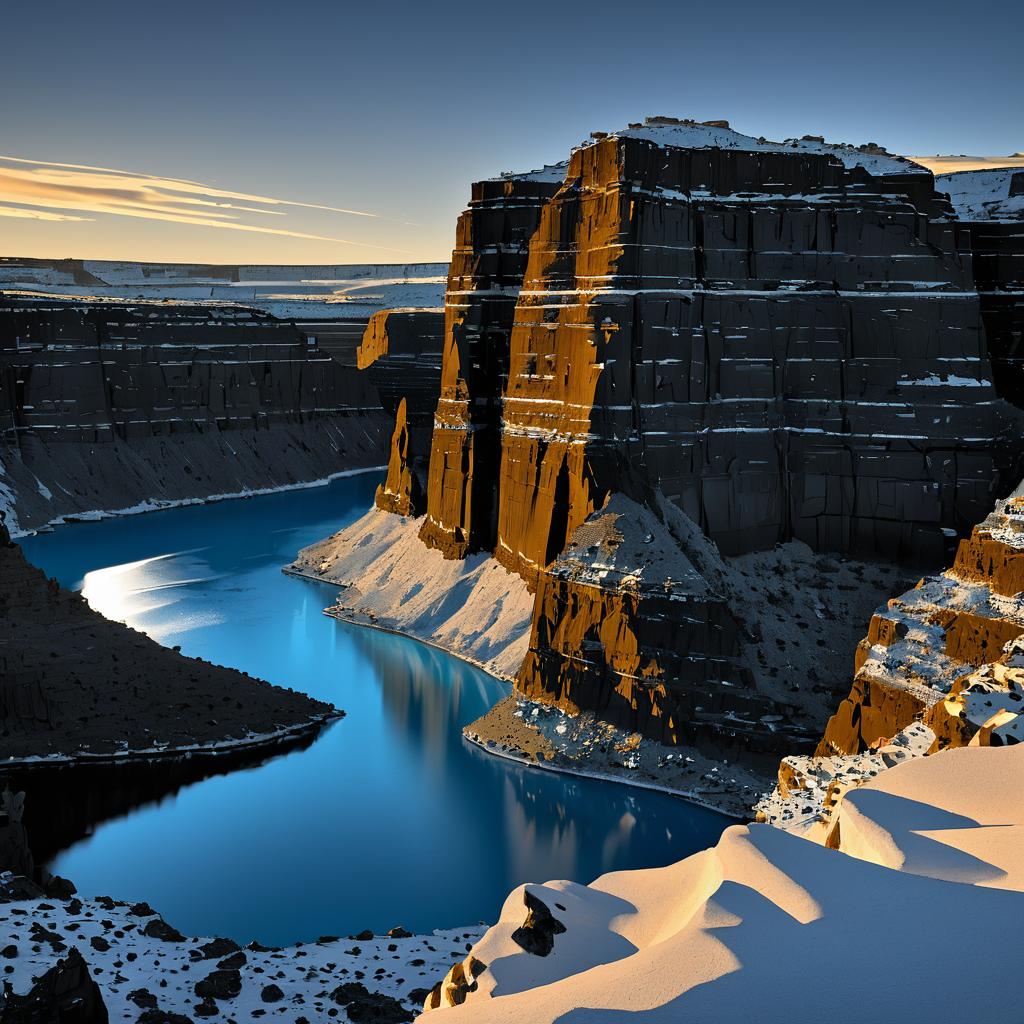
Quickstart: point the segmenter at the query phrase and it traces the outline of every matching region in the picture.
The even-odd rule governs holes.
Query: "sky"
[[[1011,0],[960,2],[707,2],[504,0],[500,3],[299,0],[283,3],[178,0],[172,5],[102,0],[3,5],[3,59],[0,63],[0,255],[218,263],[385,263],[447,260],[472,180],[558,161],[594,130],[613,130],[649,115],[728,119],[738,131],[779,139],[811,133],[852,144],[873,141],[901,154],[1007,154],[1024,150],[1024,4]]]

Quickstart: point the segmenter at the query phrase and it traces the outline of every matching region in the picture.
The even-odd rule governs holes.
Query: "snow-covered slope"
[[[98,261],[38,261],[12,259],[0,260],[0,289],[44,291],[52,294],[131,298],[228,301],[247,304],[283,318],[321,319],[366,318],[382,308],[409,307],[435,307],[443,304],[448,264],[439,263],[421,264],[271,266],[215,266]]]
[[[1003,953],[1012,949],[1024,903],[1024,747],[960,749],[897,767],[860,789],[841,817],[839,853],[767,825],[729,828],[716,847],[665,868],[605,875],[588,887],[565,881],[520,887],[508,897],[499,920],[440,989],[442,1007],[463,998],[463,1004],[430,1012],[428,1020],[496,1024],[605,1024],[626,1019],[637,1024],[674,1024],[681,1021],[842,1024],[883,1017],[903,1023],[944,1021],[1003,1022],[1014,1016]]]
[[[1024,221],[1024,185],[1017,185],[1018,194],[1011,195],[1014,178],[1020,183],[1024,177],[1024,160],[1020,166],[955,172],[936,176],[936,187],[938,191],[947,192],[960,220],[983,221]]]

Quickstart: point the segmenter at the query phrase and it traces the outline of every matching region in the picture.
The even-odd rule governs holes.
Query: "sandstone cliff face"
[[[40,525],[59,515],[135,504],[141,500],[193,497],[310,480],[340,471],[383,463],[390,421],[370,380],[326,356],[291,324],[243,306],[67,300],[13,293],[0,297],[0,504],[16,506],[22,528]],[[107,476],[111,486],[91,487]]]
[[[516,313],[502,438],[501,505],[496,556],[528,577],[550,562],[576,526],[621,482],[627,467],[664,491],[729,555],[796,537],[815,549],[932,560],[949,550],[949,531],[965,528],[991,506],[993,480],[1008,483],[1018,464],[997,447],[1014,415],[995,395],[966,241],[929,188],[927,171],[872,178],[825,154],[746,153],[721,150],[667,150],[645,139],[607,138],[574,153],[563,187],[546,209],[531,244],[530,261]]]
[[[574,711],[587,710],[662,742],[736,742],[750,755],[783,742],[762,720],[786,718],[800,701],[782,701],[751,653],[764,638],[736,619],[742,599],[733,579],[675,580],[649,587],[649,557],[683,561],[691,552],[665,524],[680,509],[725,556],[739,556],[796,540],[817,551],[935,566],[951,556],[955,542],[1020,475],[1024,462],[1014,357],[991,363],[985,332],[992,319],[974,274],[972,237],[926,169],[873,147],[831,146],[811,138],[782,144],[742,136],[723,125],[652,119],[578,148],[563,167],[476,185],[469,210],[460,219],[446,305],[441,390],[434,421],[422,540],[451,558],[486,550],[537,592],[529,653],[516,682],[521,694]],[[652,544],[609,573],[607,523],[624,515],[612,502],[620,495],[653,513]],[[381,507],[413,514],[412,433],[398,421]],[[986,281],[1001,289],[1016,270],[978,243]],[[905,690],[875,699],[901,706],[882,715],[913,716],[918,697]],[[951,634],[976,645],[963,615]],[[813,668],[815,651],[803,650],[803,663]]]
[[[765,763],[770,755],[806,742],[808,737],[793,721],[769,730],[763,720],[781,720],[778,711],[789,709],[758,690],[746,656],[741,628],[721,586],[717,589],[683,552],[679,540],[655,514],[621,495],[615,495],[575,531],[568,547],[540,574],[528,653],[516,680],[516,690],[528,699],[554,704],[573,714],[589,709],[605,721],[667,744],[683,744],[718,756]]]
[[[500,428],[502,398],[509,369],[509,341],[517,295],[523,279],[529,244],[543,209],[561,182],[540,174],[474,184],[470,208],[459,217],[446,294],[444,353],[440,394],[434,422],[426,516],[420,535],[425,543],[451,557],[463,557],[470,552],[494,549],[499,502],[497,479],[501,445]]]
[[[376,505],[386,511],[402,515],[421,515],[424,511],[434,413],[439,397],[441,361],[444,332],[444,313],[431,310],[388,310],[375,314],[370,320],[357,353],[357,368],[366,371],[379,392],[384,409],[395,416],[395,427],[392,436],[387,476],[377,492]]]

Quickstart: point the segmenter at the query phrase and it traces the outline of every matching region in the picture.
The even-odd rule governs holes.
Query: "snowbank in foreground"
[[[349,1019],[341,1009],[343,992],[332,998],[339,986],[355,983],[405,1004],[402,1019],[411,1020],[413,1004],[483,930],[478,927],[437,931],[429,935],[359,939],[332,937],[280,949],[240,947],[228,939],[184,938],[144,904],[131,905],[106,898],[20,901],[0,906],[0,944],[7,970],[2,976],[20,995],[30,990],[33,981],[74,947],[83,955],[100,990],[111,1021],[136,1021],[146,1006],[194,1019],[217,1013],[219,1019],[253,1020],[263,1015],[286,1024],[299,1020]]]
[[[859,1022],[878,1016],[901,1021],[1006,1021],[1012,1014],[1005,957],[995,951],[1012,949],[1024,906],[1024,747],[965,748],[898,766],[848,796],[849,805],[839,811],[839,853],[767,825],[730,827],[717,846],[666,868],[608,874],[587,887],[566,881],[522,886],[509,895],[499,921],[450,975],[434,1000],[445,1005],[428,1019],[501,1024],[610,1024],[626,1015],[637,1024],[704,1020],[717,1022]]]
[[[534,601],[523,580],[483,553],[461,560],[445,559],[439,551],[425,547],[418,537],[421,519],[405,518],[374,508],[355,523],[336,534],[301,551],[289,571],[342,587],[337,603],[326,611],[338,618],[407,635],[439,647],[473,663],[500,678],[511,679],[518,670],[526,653]]]

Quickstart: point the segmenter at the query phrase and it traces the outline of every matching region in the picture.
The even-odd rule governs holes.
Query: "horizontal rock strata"
[[[370,381],[321,352],[293,325],[246,307],[210,304],[63,300],[11,292],[0,297],[0,496],[25,530],[66,514],[135,505],[138,501],[198,497],[312,480],[341,471],[383,464],[389,432],[388,418]]]
[[[360,370],[366,370],[381,396],[383,407],[395,416],[387,475],[376,495],[376,506],[399,515],[421,515],[424,511],[434,414],[439,396],[444,327],[444,311],[422,310],[387,310],[374,315],[368,325],[357,353],[357,364]]]
[[[806,622],[780,637],[720,556],[742,558],[792,542],[866,563],[875,558],[933,568],[951,558],[957,540],[1024,470],[1014,318],[999,327],[990,292],[1009,302],[1018,269],[1009,235],[976,233],[926,168],[874,146],[834,146],[812,137],[780,143],[740,135],[723,123],[655,118],[613,134],[598,133],[560,165],[477,184],[459,225],[446,296],[441,379],[424,497],[412,464],[420,457],[408,403],[397,415],[388,478],[377,498],[380,508],[405,514],[427,509],[419,537],[449,560],[486,551],[536,592],[529,652],[516,678],[520,696],[576,713],[588,711],[654,742],[733,751],[748,759],[810,746],[848,669],[811,676],[825,659]],[[384,351],[384,315],[363,341],[369,358]],[[886,696],[905,718],[919,698],[908,688]],[[976,625],[962,614],[950,634],[977,646]],[[808,601],[828,616],[827,582]],[[657,565],[690,566],[667,580],[657,576]],[[707,538],[714,553],[694,564],[692,556]],[[782,692],[779,669],[790,672],[789,694]],[[780,667],[770,641],[787,655]]]

